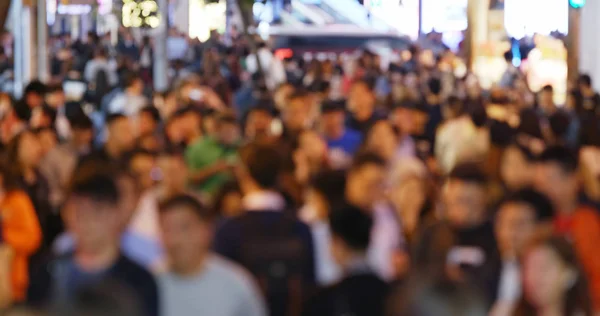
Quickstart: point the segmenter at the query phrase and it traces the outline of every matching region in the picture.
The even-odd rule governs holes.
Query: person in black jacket
[[[345,315],[362,316],[373,316],[384,315],[385,305],[388,292],[388,285],[377,276],[369,266],[366,254],[369,245],[373,221],[368,213],[353,206],[348,205],[330,213],[330,227],[332,234],[332,240],[331,251],[334,258],[342,269],[345,276],[339,283],[321,291],[308,301],[302,315],[319,316],[341,316]]]
[[[146,316],[157,316],[159,311],[157,286],[151,274],[129,259],[121,254],[119,245],[125,217],[121,209],[118,189],[113,177],[98,174],[82,176],[74,181],[70,195],[65,204],[64,215],[66,225],[76,241],[76,248],[73,253],[52,260],[40,267],[31,279],[26,302],[33,307],[44,307],[75,302],[78,295],[87,289],[108,281],[119,285],[134,294]]]
[[[247,145],[240,151],[241,165],[235,172],[237,176],[243,196],[242,204],[245,214],[227,220],[217,232],[215,238],[215,248],[216,252],[242,265],[256,277],[265,296],[271,316],[297,315],[302,308],[302,304],[315,282],[315,267],[313,241],[309,227],[287,212],[285,199],[276,189],[283,164],[278,148],[270,144],[256,144]]]

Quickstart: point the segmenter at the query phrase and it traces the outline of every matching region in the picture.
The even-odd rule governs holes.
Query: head
[[[142,136],[153,134],[156,130],[161,120],[160,114],[157,108],[153,106],[147,106],[142,108],[139,114],[139,135]]]
[[[571,119],[570,114],[564,111],[560,110],[553,113],[549,118],[549,124],[552,135],[552,140],[557,144],[565,144],[569,135],[571,124]]]
[[[517,143],[513,143],[506,148],[503,154],[500,167],[500,172],[503,183],[509,191],[515,191],[532,185],[535,174],[535,155],[528,148]]]
[[[500,204],[495,217],[495,233],[501,255],[505,258],[509,259],[513,259],[521,256],[525,246],[533,236],[540,224],[551,220],[554,213],[554,209],[552,204],[548,198],[542,194],[532,189],[522,189],[510,195],[504,200]]]
[[[23,99],[30,109],[34,109],[34,108],[42,106],[44,103],[44,99],[47,87],[40,81],[35,80],[31,82],[25,87]]]
[[[299,92],[292,93],[288,99],[287,106],[283,108],[283,112],[282,118],[286,129],[290,130],[292,132],[299,132],[305,128],[309,128],[311,124],[310,120],[311,108],[310,104],[309,95],[305,92]]]
[[[550,198],[558,212],[570,212],[576,207],[579,188],[578,178],[577,174],[578,170],[578,157],[577,153],[565,147],[556,146],[547,148],[539,157],[536,165],[534,182],[536,189],[548,196]]]
[[[390,121],[386,120],[378,120],[369,130],[365,142],[366,147],[368,150],[376,153],[388,161],[391,161],[394,157],[398,148],[398,136],[395,129]]]
[[[374,204],[382,198],[382,192],[384,188],[384,184],[386,172],[386,161],[377,154],[370,153],[366,153],[357,156],[354,161],[352,166],[348,173],[346,192],[346,197],[349,202],[366,210],[371,210]]]
[[[135,138],[132,125],[130,118],[122,114],[111,114],[106,119],[106,124],[108,132],[107,145],[109,147],[119,156],[132,149],[135,144]]]
[[[75,144],[79,147],[86,147],[91,145],[94,136],[93,123],[87,115],[81,113],[69,119],[71,129],[72,139]]]
[[[352,84],[348,98],[348,105],[350,110],[355,118],[360,121],[368,120],[372,115],[375,109],[376,97],[373,91],[371,84],[366,81],[357,81]]]
[[[592,80],[590,76],[586,74],[580,75],[577,82],[578,83],[578,87],[582,92],[591,90],[592,89]]]
[[[156,158],[155,154],[149,151],[141,149],[137,149],[128,154],[128,167],[130,172],[136,179],[138,188],[144,191],[151,188],[154,185],[155,181],[153,172],[156,164]]]
[[[123,85],[125,90],[128,94],[141,96],[144,90],[144,84],[142,78],[139,74],[132,72],[125,74],[123,78]]]
[[[217,213],[222,217],[226,218],[230,218],[235,217],[241,215],[243,211],[242,200],[242,194],[239,185],[236,181],[230,181],[223,185],[219,191],[216,195],[214,199],[214,208]]]
[[[27,169],[34,169],[38,167],[43,157],[43,153],[41,144],[36,134],[30,130],[25,130],[14,137],[8,145],[7,154],[8,161],[15,163],[20,173]]]
[[[327,219],[330,213],[339,206],[342,205],[345,198],[346,176],[345,171],[335,170],[325,170],[318,173],[311,178],[308,189],[305,196],[305,203],[314,210],[318,219]]]
[[[329,225],[332,233],[331,246],[331,252],[334,259],[339,265],[343,267],[357,258],[365,257],[368,246],[369,246],[373,221],[368,212],[354,206],[349,205],[333,210],[329,216]]]
[[[156,161],[160,171],[160,185],[169,192],[179,192],[181,193],[185,191],[187,186],[187,166],[184,159],[182,151],[173,150],[160,153]]]
[[[242,192],[246,194],[257,191],[266,190],[276,190],[279,183],[279,178],[283,165],[283,159],[278,148],[274,144],[264,143],[254,143],[244,146],[240,151],[241,164],[236,173]]]
[[[429,200],[433,198],[428,187],[428,183],[426,178],[416,175],[405,176],[403,181],[395,182],[390,192],[390,201],[394,206],[398,213],[402,224],[403,230],[407,236],[413,236],[417,230],[422,219],[428,216],[431,209],[431,204]]]
[[[573,246],[566,240],[560,237],[550,236],[542,236],[535,239],[525,250],[522,262],[522,270],[524,294],[522,301],[517,308],[516,315],[530,315],[542,310],[556,306],[561,306],[564,310],[558,311],[563,315],[592,315],[588,288],[584,273],[580,268]]]
[[[447,179],[443,189],[442,198],[445,208],[445,216],[452,226],[459,228],[467,228],[479,225],[486,220],[487,194],[487,179],[485,174],[477,164],[465,163],[457,166],[452,170]]]
[[[346,114],[345,110],[346,106],[344,101],[325,101],[322,106],[321,111],[321,118],[320,122],[321,128],[326,137],[332,138],[336,138],[341,137],[345,129],[345,124]]]
[[[542,88],[542,89],[538,94],[538,102],[542,108],[543,111],[547,113],[551,113],[555,110],[554,97],[554,90],[552,86],[551,85],[547,85]]]
[[[34,131],[37,136],[41,148],[41,152],[42,157],[49,153],[58,143],[58,137],[55,130],[51,128],[48,127],[44,128],[39,128]]]
[[[409,101],[403,101],[395,106],[391,114],[390,118],[394,126],[398,131],[402,135],[410,135],[414,133],[415,129],[414,124],[415,126],[414,109],[416,105]]]
[[[288,105],[289,97],[293,94],[295,89],[293,85],[288,83],[283,83],[285,84],[280,85],[275,92],[274,97],[274,101],[278,109],[283,109]]]
[[[302,153],[307,158],[309,163],[322,164],[327,155],[327,145],[323,138],[314,130],[306,129],[302,130],[298,136],[298,148]]]
[[[216,121],[216,132],[218,141],[222,144],[229,146],[236,145],[240,141],[241,137],[241,133],[239,125],[237,119],[233,113],[223,113],[218,115]]]
[[[203,262],[211,248],[214,232],[213,222],[214,218],[212,211],[203,205],[194,197],[187,195],[179,195],[171,198],[165,202],[160,206],[160,225],[162,232],[162,239],[169,259],[171,270],[176,273],[184,276],[199,272]]]
[[[66,101],[66,96],[64,91],[62,85],[58,84],[56,85],[52,85],[48,86],[47,92],[45,96],[45,103],[49,106],[54,109],[57,109],[65,105]]]
[[[245,134],[246,138],[253,139],[271,135],[271,127],[274,117],[273,113],[271,108],[267,106],[260,106],[254,108],[249,111],[246,118],[245,129]]]
[[[115,179],[108,175],[93,174],[84,176],[80,175],[74,179],[63,212],[66,227],[73,235],[76,241],[78,251],[93,254],[118,246],[122,227],[122,217],[120,205],[120,194]]]

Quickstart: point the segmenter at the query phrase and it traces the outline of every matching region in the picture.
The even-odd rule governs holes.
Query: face
[[[270,129],[272,121],[272,117],[268,114],[262,111],[254,111],[249,114],[247,122],[246,131],[246,135],[249,137],[255,137],[269,135],[270,133]]]
[[[241,137],[239,128],[237,124],[227,122],[229,123],[223,123],[219,124],[218,131],[218,136],[221,143],[228,145],[232,145],[236,143]]]
[[[161,184],[166,187],[174,191],[184,191],[187,183],[187,168],[182,156],[163,156],[158,159],[158,165],[161,171],[162,176],[162,180]]]
[[[43,154],[42,149],[40,142],[36,136],[29,132],[27,132],[21,136],[19,147],[19,158],[23,166],[30,167],[36,167],[40,163]]]
[[[539,95],[539,99],[540,103],[545,105],[549,104],[553,104],[553,96],[552,92],[545,91],[541,91]]]
[[[526,160],[526,159],[519,149],[510,146],[505,152],[502,158],[501,167],[501,171],[500,169],[502,179],[509,190],[517,190],[528,186],[532,183],[534,166]]]
[[[478,224],[484,215],[485,209],[485,189],[476,184],[457,180],[451,180],[446,183],[443,196],[444,203],[446,210],[446,216],[450,223],[459,228],[468,227]]]
[[[568,203],[577,198],[578,186],[577,178],[575,174],[570,175],[564,172],[557,164],[551,162],[549,163],[541,163],[536,166],[534,184],[535,188],[549,197],[558,209],[558,211],[567,211],[560,209],[564,203]]]
[[[386,121],[378,121],[373,127],[369,134],[368,145],[371,149],[387,159],[392,159],[395,154],[397,147],[398,141],[395,133],[390,123]]]
[[[394,110],[392,117],[392,121],[395,127],[399,130],[402,135],[409,135],[413,133],[414,129],[414,116],[412,111],[408,109],[404,108],[398,108]]]
[[[149,155],[136,155],[132,160],[130,166],[131,171],[136,177],[138,181],[140,188],[144,190],[152,187],[154,183],[154,179],[152,177],[152,171],[155,165],[155,161],[153,157]]]
[[[66,97],[64,91],[55,91],[57,92],[53,92],[46,95],[46,102],[47,104],[55,109],[57,109],[66,103]]]
[[[327,146],[323,139],[315,132],[310,130],[303,132],[300,136],[300,148],[304,153],[310,161],[321,161],[326,156],[327,152]]]
[[[356,118],[360,120],[365,120],[369,118],[372,114],[374,110],[375,101],[375,97],[372,92],[364,83],[358,83],[353,85],[350,91],[348,102],[351,110]]]
[[[309,126],[310,105],[306,102],[305,98],[296,98],[290,101],[284,112],[284,121],[286,128],[296,131],[300,130]]]
[[[545,307],[556,302],[561,302],[565,292],[568,290],[569,279],[573,278],[573,272],[564,264],[556,253],[550,248],[546,246],[539,246],[530,250],[526,255],[524,261],[523,272],[524,294],[526,298],[533,306],[538,308]]]
[[[211,225],[201,220],[195,215],[193,211],[183,206],[178,206],[160,215],[160,223],[162,231],[162,239],[172,267],[176,271],[188,271],[196,266],[203,256],[208,253],[212,243],[213,234],[213,230]]]
[[[534,233],[535,227],[535,211],[530,205],[523,203],[509,203],[501,206],[497,215],[495,227],[496,237],[501,251],[504,256],[509,256],[516,257],[520,255],[525,245]]]
[[[335,112],[323,113],[321,117],[321,121],[322,127],[325,133],[332,133],[329,131],[337,131],[344,127],[345,115],[343,111],[333,111]]]
[[[346,192],[348,200],[358,206],[370,209],[374,204],[376,202],[381,199],[382,195],[385,176],[385,171],[383,167],[373,164],[368,164],[350,172],[349,171]]]
[[[97,251],[117,243],[119,238],[121,223],[121,218],[116,206],[101,202],[94,201],[88,198],[74,196],[69,199],[65,206],[65,221],[69,230],[73,235],[77,243],[79,249],[90,252]]]
[[[42,150],[42,156],[44,156],[55,147],[57,143],[57,139],[55,134],[53,131],[49,130],[45,130],[41,132],[38,135],[39,142]]]
[[[132,125],[128,118],[121,118],[109,125],[109,136],[112,141],[123,151],[129,150],[133,147],[135,142],[135,138]]]
[[[395,207],[399,212],[400,218],[403,225],[403,229],[409,232],[413,232],[418,224],[420,212],[426,198],[423,182],[419,178],[414,177],[406,180],[392,189],[390,198]]]
[[[151,115],[147,113],[142,112],[140,115],[139,120],[139,129],[140,135],[148,135],[154,133],[154,132],[157,127],[157,123]]]

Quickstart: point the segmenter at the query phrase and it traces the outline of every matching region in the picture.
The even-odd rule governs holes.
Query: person
[[[480,286],[484,283],[485,269],[486,265],[490,259],[496,246],[493,230],[487,208],[487,196],[486,191],[488,184],[488,179],[479,166],[472,163],[464,163],[455,167],[445,182],[442,194],[442,202],[445,208],[443,216],[452,228],[456,236],[456,245],[451,249],[448,260],[451,265],[458,267],[468,280]]]
[[[375,153],[384,159],[389,167],[393,168],[399,157],[397,156],[398,148],[398,135],[391,122],[387,120],[381,119],[374,123],[368,131],[365,136],[363,147],[367,151]]]
[[[42,231],[33,205],[28,195],[20,187],[18,181],[10,171],[7,162],[3,162],[0,166],[0,244],[2,260],[7,262],[0,262],[1,267],[6,269],[7,274],[0,276],[5,277],[8,293],[7,301],[20,304],[24,300],[29,281],[29,272],[30,258],[40,246],[42,241]]]
[[[129,116],[136,116],[142,108],[148,104],[148,101],[143,94],[144,90],[144,84],[142,79],[135,73],[131,72],[124,75],[123,84],[123,92],[115,97],[108,106],[108,113],[111,114],[120,113]]]
[[[285,69],[281,60],[275,57],[264,42],[258,43],[258,49],[257,53],[248,55],[245,60],[246,64],[246,68],[250,73],[255,74],[259,73],[258,69],[259,65],[262,67],[262,73],[264,73],[265,78],[264,78],[266,86],[269,90],[273,90],[286,81],[286,74]],[[260,61],[258,64],[257,56]]]
[[[389,281],[394,278],[393,257],[400,246],[402,233],[400,226],[392,208],[384,201],[384,183],[387,164],[380,156],[370,153],[365,153],[356,157],[347,175],[347,179],[345,195],[348,202],[370,213],[374,221],[371,241],[368,251],[369,261],[371,265],[382,279]]]
[[[135,137],[133,133],[133,127],[130,118],[122,114],[111,114],[106,119],[106,125],[108,133],[107,141],[102,148],[93,152],[89,155],[83,158],[84,160],[90,156],[97,156],[106,161],[111,162],[116,162],[122,160],[125,154],[133,149],[135,142]]]
[[[374,122],[381,118],[381,115],[376,110],[376,98],[371,85],[368,81],[360,80],[352,84],[348,98],[348,108],[351,114],[347,124],[349,128],[359,131],[364,135],[370,128]]]
[[[542,112],[544,115],[549,116],[553,114],[558,109],[554,101],[554,88],[550,85],[545,85],[542,89],[538,94],[537,102],[538,110]]]
[[[412,157],[416,156],[415,141],[412,136],[415,130],[415,123],[414,121],[416,104],[409,100],[404,100],[399,102],[395,102],[391,113],[390,114],[390,119],[394,127],[398,131],[399,137],[398,135],[399,142],[397,156],[400,157]]]
[[[282,136],[289,141],[293,141],[304,129],[312,127],[311,117],[312,111],[309,101],[309,93],[302,91],[296,91],[289,96],[287,102],[287,106],[284,107],[282,111],[282,119],[284,127],[283,135]]]
[[[584,113],[595,115],[600,107],[600,95],[594,89],[592,85],[592,80],[590,76],[586,74],[582,74],[578,79],[577,84],[578,84],[578,88],[582,98],[581,108],[576,110],[580,115]]]
[[[159,110],[155,106],[149,105],[144,107],[140,110],[139,121],[139,138],[146,136],[156,134],[158,129],[161,122],[161,118]]]
[[[131,61],[138,61],[140,56],[140,52],[138,47],[135,42],[133,35],[128,31],[126,31],[121,34],[122,36],[116,48],[118,54],[127,58]]]
[[[62,205],[66,197],[66,191],[79,157],[90,153],[93,136],[93,124],[90,118],[86,114],[81,114],[74,117],[70,120],[71,131],[72,137],[67,143],[61,144],[56,147],[47,154],[41,162],[40,169],[42,173],[48,181],[50,189],[50,201],[53,207],[57,208]]]
[[[123,210],[120,205],[120,195],[115,180],[107,174],[88,174],[74,180],[69,197],[64,208],[65,225],[76,241],[74,252],[51,260],[42,266],[32,277],[28,291],[27,300],[30,305],[43,307],[54,302],[70,301],[83,289],[106,280],[112,280],[129,289],[136,294],[142,305],[144,315],[154,316],[159,314],[158,292],[156,283],[151,274],[125,256],[121,254],[119,245],[123,224]]]
[[[316,131],[309,129],[305,129],[299,133],[293,145],[293,153],[292,151],[295,169],[295,178],[298,183],[303,186],[307,184],[312,176],[316,174],[320,171],[329,168],[327,145],[321,136]]]
[[[27,85],[24,90],[23,95],[22,101],[27,107],[30,111],[38,107],[44,106],[44,100],[47,88],[45,84],[38,80],[34,80]]]
[[[277,148],[273,144],[252,143],[240,150],[241,166],[235,171],[244,196],[242,201],[245,213],[237,217],[227,220],[217,231],[215,238],[215,248],[216,252],[240,264],[250,271],[258,279],[263,281],[262,286],[271,316],[286,315],[290,312],[298,312],[309,290],[315,283],[314,251],[312,237],[308,226],[286,213],[286,204],[284,198],[277,190],[278,182],[282,166],[282,159]]]
[[[118,83],[118,76],[116,72],[116,65],[112,64],[108,59],[107,53],[105,49],[99,47],[94,54],[94,58],[90,60],[86,63],[84,72],[83,76],[85,80],[89,83],[95,83],[98,75],[99,71],[103,71],[107,77],[107,83],[111,86],[116,86]]]
[[[244,134],[244,138],[248,140],[253,140],[272,137],[274,133],[273,134],[272,128],[275,117],[274,108],[268,103],[262,102],[251,108],[250,108],[245,118]]]
[[[238,315],[259,316],[267,316],[266,309],[258,287],[250,275],[238,265],[211,252],[211,245],[214,229],[214,213],[190,195],[177,195],[162,204],[160,210],[160,223],[165,247],[170,263],[169,271],[159,277],[159,287],[161,291],[161,299],[162,315],[209,315],[232,316]]]
[[[231,180],[223,185],[215,196],[213,205],[215,210],[220,218],[229,218],[238,216],[243,213],[242,202],[242,194],[238,184],[236,180]]]
[[[332,234],[331,245],[331,253],[337,263],[342,269],[344,277],[340,282],[319,292],[308,302],[302,315],[351,315],[362,316],[371,315],[375,316],[384,315],[385,305],[388,289],[388,285],[374,273],[368,261],[367,254],[373,227],[373,220],[366,211],[350,206],[333,210],[329,216],[329,226]]]
[[[237,160],[237,148],[239,144],[241,136],[237,121],[235,117],[232,113],[223,113],[217,119],[217,132],[216,137],[207,136],[199,139],[187,148],[185,154],[186,164],[191,172],[190,177],[191,182],[195,184],[197,189],[201,192],[210,195],[215,194],[220,188],[225,183],[231,179],[230,171],[233,165]]]
[[[333,101],[329,100],[324,102],[321,107],[320,128],[325,139],[330,153],[329,157],[331,162],[334,167],[342,167],[350,163],[350,158],[358,151],[362,138],[361,133],[345,127],[345,102],[341,101]]]
[[[571,239],[576,253],[590,284],[593,302],[596,310],[600,310],[600,259],[595,250],[600,241],[600,216],[597,211],[589,206],[580,204],[579,199],[578,157],[576,153],[566,147],[554,146],[546,149],[540,156],[536,167],[535,180],[535,187],[548,196],[556,209],[556,214],[554,222],[554,229],[557,234]]]
[[[552,236],[543,236],[536,239],[526,250],[523,258],[523,272],[524,294],[512,315],[516,316],[535,315],[560,315],[571,316],[575,315],[592,316],[593,312],[586,281],[585,275],[579,266],[577,257],[571,244],[563,238]]]
[[[550,200],[542,194],[532,189],[521,189],[506,197],[500,204],[495,216],[494,230],[498,246],[498,256],[494,256],[488,265],[491,275],[489,284],[490,298],[495,301],[493,310],[500,310],[515,305],[521,297],[522,289],[520,275],[521,269],[519,261],[528,242],[534,237],[536,233],[545,230],[551,221],[554,214],[554,209]]]
[[[517,142],[513,142],[507,147],[502,155],[500,166],[500,175],[503,185],[507,191],[512,192],[532,186],[533,184],[535,173],[535,155],[528,147],[524,146]]]
[[[158,177],[160,179],[156,188],[155,192],[158,202],[166,201],[166,200],[176,195],[186,193],[188,189],[187,185],[188,183],[188,172],[184,157],[182,152],[175,149],[170,149],[160,152],[157,158],[157,164],[159,172]]]

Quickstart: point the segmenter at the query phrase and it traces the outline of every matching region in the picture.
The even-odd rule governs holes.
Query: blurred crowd
[[[532,93],[524,76],[507,53],[507,70],[499,84],[485,91],[456,54],[445,48],[436,53],[416,45],[395,53],[390,63],[369,49],[329,58],[280,58],[262,41],[253,54],[247,39],[234,33],[227,41],[215,33],[203,44],[172,31],[168,39],[168,91],[153,91],[154,40],[121,31],[117,44],[91,33],[83,40],[72,41],[68,36],[51,38],[52,78],[49,82],[32,81],[18,100],[0,93],[0,311],[41,315],[157,315],[172,316],[395,315],[519,315],[600,315],[600,104],[600,95],[594,91],[591,77],[582,75],[570,85],[566,104],[556,104],[552,85]],[[0,63],[10,65],[11,54],[0,48]]]

